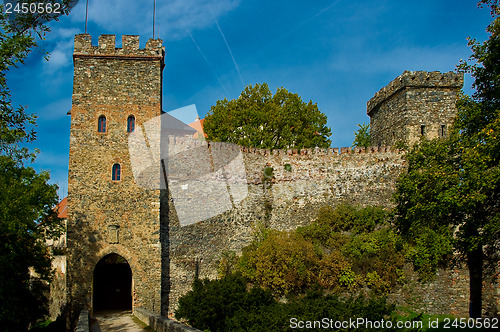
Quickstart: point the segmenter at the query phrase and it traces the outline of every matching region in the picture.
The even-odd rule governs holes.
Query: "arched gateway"
[[[122,36],[121,47],[116,47],[115,35],[100,35],[98,46],[93,46],[91,36],[87,34],[75,35],[73,60],[74,64],[74,73],[71,115],[67,221],[68,272],[66,277],[68,305],[72,320],[76,320],[81,310],[133,309],[137,307],[159,314],[166,315],[168,308],[168,263],[163,252],[168,250],[163,229],[167,219],[161,211],[160,190],[146,189],[136,184],[129,155],[128,140],[132,130],[130,119],[134,119],[134,129],[139,131],[143,123],[162,115],[162,72],[164,65],[164,50],[161,40],[148,39],[144,49],[139,49],[139,36]],[[132,274],[133,270],[133,304],[132,299]],[[105,126],[100,123],[105,118]],[[111,254],[103,257],[102,253]]]
[[[132,310],[132,271],[127,261],[122,256],[115,254],[109,254],[101,259],[96,265],[93,275],[93,286],[92,299],[94,312],[98,311],[113,310]]]

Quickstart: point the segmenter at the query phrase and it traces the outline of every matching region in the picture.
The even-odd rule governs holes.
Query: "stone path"
[[[91,322],[90,332],[142,332],[147,331],[138,323],[133,320],[131,311],[115,311],[111,312],[103,312],[97,313]]]

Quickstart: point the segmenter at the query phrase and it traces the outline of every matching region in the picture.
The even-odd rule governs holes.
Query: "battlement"
[[[144,49],[139,49],[139,35],[122,35],[122,47],[120,48],[116,47],[116,35],[104,34],[99,36],[97,47],[92,45],[92,37],[88,34],[79,34],[75,35],[74,44],[74,57],[122,57],[163,59],[165,53],[165,49],[162,45],[162,39],[150,39],[148,40]]]
[[[367,113],[368,115],[383,102],[396,93],[401,90],[408,87],[420,88],[424,87],[429,88],[451,88],[460,89],[463,85],[464,81],[463,74],[459,74],[452,72],[442,73],[438,71],[431,72],[421,71],[405,71],[404,73],[396,78],[383,88],[376,93],[367,103]]]
[[[390,146],[372,146],[368,147],[358,147],[324,148],[314,148],[292,149],[263,149],[243,147],[239,147],[242,152],[248,154],[252,154],[266,156],[274,155],[275,156],[310,156],[314,155],[335,156],[350,154],[363,154],[386,153],[400,153],[400,149],[395,149]]]
[[[212,151],[234,152],[239,151],[247,155],[272,156],[292,156],[296,157],[301,156],[318,156],[322,155],[327,156],[337,156],[342,155],[388,153],[394,153],[399,154],[401,151],[390,146],[349,147],[331,148],[317,148],[287,149],[263,149],[250,147],[240,146],[230,143],[205,141],[194,138],[190,135],[186,136],[177,136],[173,135],[168,138],[168,143],[172,151],[198,148],[204,146],[208,147]]]

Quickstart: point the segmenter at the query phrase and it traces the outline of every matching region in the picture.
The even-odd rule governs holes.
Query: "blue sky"
[[[360,0],[313,1],[281,0],[268,1],[238,0],[156,0],[156,37],[163,39],[166,50],[164,81],[163,108],[166,112],[195,103],[201,118],[219,98],[236,99],[245,85],[266,82],[274,92],[278,86],[299,94],[305,102],[313,100],[328,117],[328,124],[332,129],[332,147],[351,146],[358,123],[370,122],[366,112],[366,102],[380,89],[405,70],[453,71],[460,59],[467,59],[471,53],[466,39],[469,35],[483,42],[488,36],[484,29],[491,20],[488,8],[478,9],[474,0],[364,1]],[[51,53],[49,61],[44,60],[39,50],[34,51],[24,65],[8,74],[8,83],[12,92],[14,104],[28,106],[28,111],[38,114],[37,140],[33,146],[41,150],[35,165],[37,169],[50,171],[52,182],[59,184],[61,198],[67,193],[67,168],[68,164],[70,116],[65,115],[71,107],[73,64],[72,57],[74,34],[84,33],[85,1],[81,0],[70,14],[51,24],[52,30],[40,47]],[[89,0],[88,29],[95,45],[100,34],[115,34],[120,42],[122,34],[141,35],[141,48],[152,35],[153,0]],[[470,93],[471,79],[466,77],[465,92]]]

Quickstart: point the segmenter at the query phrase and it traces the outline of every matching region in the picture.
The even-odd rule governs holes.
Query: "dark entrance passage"
[[[116,254],[110,254],[101,259],[95,267],[93,279],[93,305],[94,311],[111,310],[132,310],[132,272],[128,263],[123,257]]]

